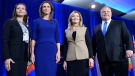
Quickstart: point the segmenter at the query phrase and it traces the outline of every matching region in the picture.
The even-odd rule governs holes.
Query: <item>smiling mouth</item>
[[[77,20],[79,19],[75,19],[73,20]]]
[[[47,12],[49,11],[44,11]]]
[[[106,16],[110,16],[108,15],[103,15]]]
[[[104,16],[109,16],[107,14]]]

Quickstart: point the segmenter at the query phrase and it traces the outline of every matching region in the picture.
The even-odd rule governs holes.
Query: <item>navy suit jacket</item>
[[[111,20],[110,24],[109,24],[105,37],[102,33],[101,26],[101,24],[97,25],[94,30],[92,41],[92,43],[94,55],[96,55],[97,52],[97,55],[99,63],[104,63],[107,57],[109,60],[110,61],[116,61],[121,62],[126,60],[126,50],[133,50],[133,42],[130,34],[126,26],[123,21]]]

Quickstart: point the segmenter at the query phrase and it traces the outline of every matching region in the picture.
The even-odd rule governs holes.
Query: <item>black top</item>
[[[90,50],[92,50],[91,42],[88,29],[86,29],[85,38],[86,44],[88,48],[89,54],[89,58],[92,58],[93,57],[93,53],[90,52]],[[64,60],[66,60],[67,52],[68,48],[68,44],[66,36],[66,35],[65,33],[64,40]],[[76,31],[74,31],[72,35],[72,36],[75,41],[76,35]]]

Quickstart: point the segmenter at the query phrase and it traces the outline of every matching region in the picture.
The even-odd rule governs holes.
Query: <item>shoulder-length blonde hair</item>
[[[49,14],[49,19],[52,20],[54,18],[52,18],[54,11],[54,9],[52,5],[49,1],[45,1],[43,2],[42,2],[39,8],[39,12],[40,18],[43,18],[45,16],[42,10],[43,6],[44,3],[48,3],[50,5],[51,9],[50,16]]]
[[[71,19],[74,13],[78,13],[80,18],[79,27],[83,27],[83,21],[81,13],[75,10],[76,11],[74,11],[69,15],[68,22],[68,29],[72,29],[73,24]]]
[[[16,10],[18,5],[23,5],[25,7],[25,11],[26,9],[26,5],[22,3],[17,3],[19,4],[16,4],[13,12],[11,20],[16,20],[17,19],[17,15]],[[27,13],[25,16],[24,14],[23,21],[24,25],[27,25],[28,23],[28,18]],[[26,11],[26,12],[27,12],[28,11]]]

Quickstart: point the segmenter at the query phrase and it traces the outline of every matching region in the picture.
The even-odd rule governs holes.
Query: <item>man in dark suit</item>
[[[106,6],[102,8],[100,12],[102,20],[102,23],[96,26],[94,30],[92,41],[93,46],[94,56],[95,56],[97,52],[97,55],[99,63],[100,69],[102,76],[114,76],[112,75],[119,76],[128,76],[128,58],[130,58],[133,54],[133,44],[132,39],[128,30],[126,26],[123,21],[112,20],[111,17],[112,17],[112,13],[110,8]]]

